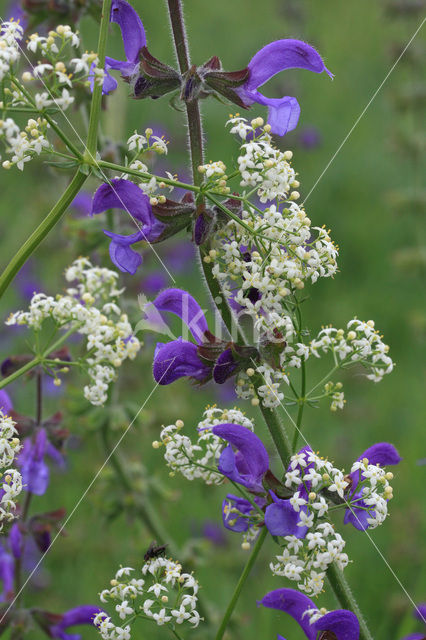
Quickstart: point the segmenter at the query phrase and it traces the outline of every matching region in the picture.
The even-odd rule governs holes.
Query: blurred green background
[[[331,413],[326,402],[319,410],[306,409],[303,429],[311,446],[347,469],[360,453],[374,442],[386,440],[395,444],[404,460],[395,471],[389,520],[369,536],[348,527],[341,527],[352,563],[345,571],[376,638],[397,640],[416,627],[411,619],[412,603],[426,600],[426,581],[422,568],[425,531],[424,500],[426,457],[424,430],[424,348],[426,329],[424,298],[424,198],[421,125],[424,118],[420,32],[309,197],[305,209],[315,225],[327,224],[340,248],[340,271],[334,280],[324,280],[307,290],[311,299],[305,304],[305,322],[314,335],[324,323],[342,327],[351,318],[374,319],[389,345],[397,368],[377,386],[351,371],[341,376],[348,404],[342,412]],[[277,143],[294,151],[293,163],[300,176],[302,197],[308,194],[420,23],[421,13],[411,9],[414,3],[323,0],[216,1],[211,3],[188,0],[185,5],[192,60],[198,64],[217,54],[227,70],[243,68],[258,49],[275,39],[295,36],[316,46],[336,79],[297,70],[285,72],[273,79],[265,89],[268,96],[295,95],[303,108],[297,130]],[[205,600],[212,602],[212,616],[218,620],[231,595],[246,557],[239,535],[226,532],[223,546],[216,546],[200,535],[205,520],[220,523],[220,506],[227,487],[213,488],[169,477],[160,452],[151,448],[161,426],[181,418],[192,433],[207,403],[233,407],[236,401],[223,401],[212,386],[196,392],[185,380],[155,391],[119,449],[124,461],[146,466],[150,498],[185,556],[196,570]],[[28,589],[25,602],[59,612],[81,603],[97,603],[97,593],[107,586],[119,564],[139,567],[151,536],[138,521],[123,515],[108,525],[104,514],[112,493],[108,472],[103,472],[69,522],[66,536],[59,539],[43,563],[48,589]],[[67,183],[68,176],[34,161],[24,169],[1,173],[1,261],[3,265],[44,216]],[[34,509],[53,509],[63,505],[69,513],[105,459],[94,421],[81,411],[80,379],[73,379],[61,395],[47,398],[45,411],[64,410],[67,426],[76,437],[66,474],[53,473],[51,486],[45,498],[34,500]],[[167,98],[156,101],[131,101],[122,82],[108,101],[102,124],[103,135],[112,150],[116,142],[148,126],[165,133],[170,142],[168,158],[156,162],[158,171],[170,168],[183,179],[188,177],[184,115],[170,108]],[[29,271],[52,294],[64,288],[63,268],[95,242],[94,259],[109,267],[106,238],[100,233],[105,221],[78,218],[72,210],[36,252]],[[296,585],[271,575],[268,565],[276,549],[268,540],[242,595],[226,637],[237,640],[274,639],[277,632],[292,640],[302,638],[302,631],[284,615],[253,606],[270,589]],[[124,366],[117,396],[137,411],[154,387],[151,370],[154,339],[149,338],[136,361]],[[225,120],[236,109],[211,100],[203,105],[207,160],[221,160],[230,165],[238,147],[224,129]],[[165,4],[154,0],[133,2],[144,22],[151,52],[163,61],[175,64]],[[134,277],[122,277],[133,303],[128,308],[137,321],[136,294],[143,291],[143,276],[161,268],[147,248],[144,264]],[[176,285],[190,290],[207,309],[209,302],[194,260],[185,272],[176,274]],[[1,329],[1,358],[25,350],[25,333]],[[18,412],[32,411],[34,404],[33,384],[15,385],[11,392]],[[2,299],[2,320],[12,310],[23,306],[23,300],[16,287]],[[93,21],[86,17],[81,24],[87,49],[96,49],[96,32]],[[155,628],[143,623],[134,638],[167,638],[168,630]],[[108,55],[123,57],[118,28],[111,28]],[[117,410],[110,409],[117,441],[126,422]],[[257,410],[239,405],[257,420],[257,433],[269,441]],[[319,606],[337,607],[329,590],[318,599]],[[209,638],[203,627],[183,637]],[[83,628],[83,638],[96,638],[96,632]],[[86,187],[93,192],[99,183],[92,178]],[[254,107],[249,117],[266,114]],[[158,247],[166,262],[165,247]]]

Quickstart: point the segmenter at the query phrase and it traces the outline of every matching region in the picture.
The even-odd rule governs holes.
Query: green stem
[[[112,170],[117,171],[131,175],[149,180],[154,177],[158,182],[163,182],[168,185],[176,187],[182,188],[196,192],[200,191],[199,187],[194,185],[181,182],[169,179],[169,178],[139,171],[128,167],[105,161],[100,160],[96,164],[98,167]]]
[[[81,159],[82,155],[75,145],[71,142],[52,118],[49,112],[43,109],[41,110],[37,109],[32,96],[20,82],[16,78],[12,78],[12,82],[16,87],[27,99],[29,103],[33,105],[35,112],[42,117],[50,124],[51,128],[55,131],[59,138],[63,141],[65,145],[77,158]]]
[[[16,371],[7,377],[0,381],[0,389],[5,387],[32,369],[38,365],[43,363],[47,355],[56,350],[63,344],[64,344],[70,335],[76,331],[76,326],[69,330],[59,339],[52,345],[49,346],[44,352],[44,353],[31,360]]]
[[[64,142],[65,146],[80,160],[82,159],[82,154],[78,149],[69,139],[62,131],[60,127],[56,123],[47,113],[41,112],[40,116],[44,117],[51,127],[56,133],[60,139]]]
[[[259,406],[264,419],[284,467],[284,469],[287,469],[292,453],[291,444],[284,426],[277,410],[265,407],[261,402]]]
[[[360,626],[360,640],[373,640],[373,637],[367,626],[366,622],[358,605],[352,593],[348,583],[341,570],[337,567],[335,563],[332,563],[327,570],[327,577],[339,603],[343,607],[352,611],[357,616]]]
[[[296,425],[293,438],[292,449],[293,453],[296,453],[296,449],[299,435],[301,431],[301,426],[304,408],[305,406],[306,380],[306,372],[305,359],[303,356],[301,366],[301,394],[298,399],[299,405],[297,417],[296,421]]]
[[[96,157],[99,119],[102,99],[102,85],[95,82],[94,85],[90,111],[88,133],[86,147],[86,156],[93,162]],[[112,0],[103,0],[103,4],[102,11],[97,53],[99,61],[99,67],[103,69],[105,65],[105,56],[111,5]]]
[[[245,566],[237,584],[232,597],[229,603],[215,638],[215,640],[221,640],[223,637],[228,624],[236,605],[244,585],[256,560],[268,532],[265,526],[263,527],[256,542]]]
[[[31,235],[18,250],[3,272],[0,277],[0,297],[2,296],[20,269],[34,252],[51,230],[55,226],[80,190],[85,181],[87,176],[79,171],[77,171],[64,193],[46,217]]]

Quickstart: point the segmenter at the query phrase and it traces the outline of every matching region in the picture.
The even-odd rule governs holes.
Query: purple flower
[[[263,477],[269,468],[269,456],[261,440],[250,429],[238,424],[225,423],[212,427],[212,433],[230,443],[221,453],[218,464],[218,470],[231,480],[246,487],[251,491],[264,493],[264,488],[262,484]]]
[[[70,206],[71,207],[76,210],[79,215],[84,216],[90,215],[91,211],[92,203],[92,197],[90,193],[86,191],[80,191],[76,196],[72,202]]]
[[[272,504],[268,506],[265,512],[265,524],[271,535],[282,536],[292,535],[298,538],[304,538],[309,530],[306,526],[298,526],[299,520],[299,513],[295,511],[289,499],[279,499],[271,490],[270,494],[273,500]]]
[[[45,428],[40,428],[33,439],[29,438],[25,439],[23,446],[18,458],[18,464],[21,471],[24,488],[25,490],[37,495],[44,495],[49,483],[50,472],[45,460],[46,455],[50,456],[58,466],[63,467],[65,463],[63,457],[59,452],[48,440]]]
[[[15,562],[13,556],[5,550],[4,546],[0,543],[0,579],[3,584],[2,592],[0,594],[0,602],[9,601],[13,598],[14,592],[14,572]]]
[[[155,380],[162,385],[167,385],[182,377],[188,377],[202,382],[208,379],[212,368],[202,361],[198,354],[198,345],[203,344],[209,334],[206,318],[201,308],[194,298],[184,290],[171,288],[166,290],[159,294],[152,304],[158,312],[169,312],[181,318],[192,334],[197,344],[185,340],[181,337],[169,343],[158,343],[154,354],[153,373]]]
[[[224,475],[234,482],[242,485],[252,492],[266,494],[262,481],[269,468],[269,456],[261,440],[249,429],[241,425],[224,423],[213,427],[212,433],[230,443],[222,452],[218,462],[218,470]],[[299,514],[294,509],[289,499],[284,500],[277,497],[273,491],[269,492],[273,502],[265,508],[265,524],[271,534],[282,536],[293,535],[299,538],[305,537],[308,529],[299,525]],[[235,531],[246,531],[249,526],[246,516],[254,509],[249,501],[233,496],[228,496],[223,505],[223,521],[225,526]],[[226,505],[232,497],[234,506],[243,515],[236,518],[229,514]],[[262,509],[266,504],[266,499],[261,496],[259,505]],[[229,526],[229,521],[235,521],[235,525]]]
[[[133,75],[139,64],[139,52],[146,44],[146,37],[144,28],[140,17],[130,4],[122,0],[113,0],[111,7],[110,21],[118,24],[121,30],[126,58],[123,62],[107,56],[105,59],[105,71],[106,75],[104,79],[102,93],[107,94],[116,89],[118,84],[116,80],[110,75],[109,70],[112,69],[119,70],[125,79],[129,78]],[[93,75],[91,79],[93,86]]]
[[[89,605],[81,605],[70,610],[62,614],[54,614],[47,611],[34,609],[32,613],[38,624],[49,637],[61,640],[81,640],[81,634],[70,634],[66,632],[68,628],[77,625],[93,625],[93,618],[102,610],[98,607]]]
[[[255,512],[254,508],[250,501],[232,494],[228,494],[222,504],[222,515],[223,525],[229,530],[240,533],[247,531],[251,525],[251,517]],[[261,498],[255,497],[256,504],[261,508],[264,506],[265,501]]]
[[[12,400],[11,399],[8,393],[4,390],[0,390],[0,409],[4,414],[8,414],[13,408]]]
[[[345,511],[344,524],[350,523],[359,530],[366,530],[369,526],[368,519],[374,517],[374,513],[362,499],[362,487],[357,488],[364,478],[362,471],[358,470],[350,474],[352,484],[350,488],[349,500],[352,502],[356,500],[358,506],[353,506]],[[382,442],[371,446],[356,460],[358,461],[368,458],[369,464],[384,466],[397,464],[402,460],[394,446],[386,442]]]
[[[329,632],[330,636],[338,640],[359,640],[359,623],[355,614],[350,611],[342,609],[329,612],[322,616],[311,624],[311,615],[318,610],[315,604],[305,595],[293,589],[282,588],[270,592],[258,603],[268,608],[276,609],[287,613],[299,624],[308,640],[315,640],[319,637],[322,637],[322,632]],[[278,636],[278,640],[284,640],[283,636]],[[309,614],[306,611],[311,610]]]
[[[158,238],[165,226],[154,218],[148,196],[142,192],[136,184],[123,179],[113,179],[110,184],[104,183],[98,188],[93,198],[91,215],[99,214],[109,209],[118,208],[126,211],[139,230],[131,235],[121,235],[105,230],[104,232],[111,240],[109,251],[112,262],[122,271],[134,274],[142,262],[142,257],[132,249],[131,245],[141,241],[152,242]]]
[[[226,545],[227,541],[223,531],[219,524],[213,521],[207,520],[203,523],[202,532],[202,536],[211,542],[214,546],[222,546]]]
[[[417,605],[413,613],[414,617],[421,621],[424,626],[424,632],[416,633],[416,632],[403,637],[402,640],[425,640],[426,636],[426,603],[422,603]]]
[[[326,67],[321,57],[313,47],[299,40],[289,39],[282,39],[270,43],[257,52],[248,64],[249,74],[248,79],[243,86],[235,89],[236,92],[247,106],[257,103],[268,107],[268,122],[271,126],[271,132],[282,136],[294,129],[297,125],[300,114],[300,107],[296,98],[287,96],[278,99],[268,98],[259,92],[258,88],[265,84],[268,80],[281,71],[293,68],[305,69],[321,74],[324,70],[332,79],[333,75]]]
[[[158,312],[168,311],[178,315],[191,332],[196,341],[196,345],[186,340],[181,337],[167,344],[158,342],[154,357],[153,371],[155,380],[160,384],[165,385],[170,383],[181,377],[189,377],[203,383],[212,377],[217,384],[222,384],[246,364],[258,355],[257,349],[249,347],[240,347],[236,344],[219,340],[210,332],[203,312],[198,304],[190,294],[180,289],[167,289],[158,296],[152,304]],[[154,318],[149,318],[153,325],[158,324]]]

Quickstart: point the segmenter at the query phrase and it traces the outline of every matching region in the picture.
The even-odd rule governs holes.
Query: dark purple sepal
[[[198,215],[195,221],[193,231],[193,239],[196,245],[199,246],[203,245],[209,238],[213,232],[215,228],[215,216],[211,210],[204,208]]]
[[[61,508],[54,511],[44,513],[33,516],[28,523],[28,529],[32,536],[39,550],[44,554],[50,546],[52,533],[56,533],[60,528],[61,523],[66,514],[65,509]]]
[[[241,363],[234,360],[232,349],[228,348],[220,354],[215,363],[213,370],[213,377],[214,381],[218,384],[223,384],[231,377],[241,368]]]
[[[265,512],[265,524],[271,534],[275,536],[286,536],[291,535],[297,538],[304,538],[308,531],[308,527],[298,527],[299,516],[292,506],[289,499],[284,500],[280,499],[271,491],[269,492],[274,502],[267,506]]]
[[[210,92],[214,92],[222,96],[234,104],[243,109],[247,109],[250,107],[243,100],[236,90],[237,88],[242,86],[247,80],[249,76],[249,71],[247,67],[238,71],[228,72],[220,70],[207,71],[204,75],[204,83],[206,87]]]
[[[132,96],[137,99],[143,99],[148,97],[157,98],[177,89],[181,86],[181,78],[179,74],[175,69],[157,59],[151,54],[145,45],[139,52],[139,63],[137,71],[130,81]]]
[[[270,332],[270,336],[268,333],[262,335],[259,342],[259,352],[261,359],[267,362],[273,369],[281,369],[280,357],[287,344],[281,332],[276,327]],[[261,294],[256,290],[257,294],[255,300],[251,300],[255,303]]]
[[[190,223],[192,217],[195,212],[196,208],[194,203],[182,200],[179,202],[168,199],[164,203],[160,203],[152,206],[152,212],[155,217],[156,218],[165,224],[175,224],[179,221],[179,224],[186,225]]]
[[[198,357],[197,352],[197,346],[180,338],[176,340],[165,344],[158,343],[154,356],[153,371],[154,378],[159,385],[167,385],[182,377],[189,377],[202,383],[207,381],[211,375],[211,369],[204,364]]]

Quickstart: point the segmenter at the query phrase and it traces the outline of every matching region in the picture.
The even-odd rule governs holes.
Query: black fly
[[[165,552],[168,545],[167,544],[163,545],[157,545],[157,543],[154,539],[150,544],[145,554],[144,555],[144,559],[146,562],[149,560],[165,555]]]

